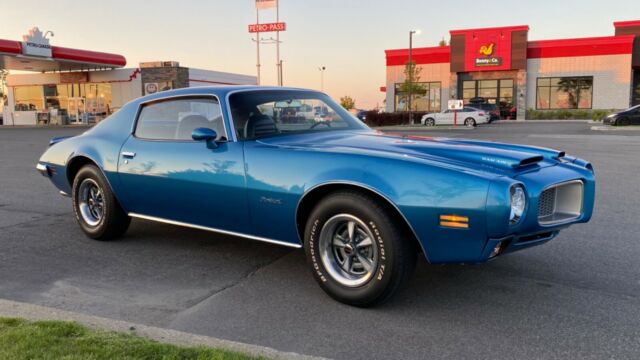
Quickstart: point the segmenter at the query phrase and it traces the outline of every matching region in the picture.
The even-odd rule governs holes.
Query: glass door
[[[74,124],[79,124],[83,123],[83,117],[85,113],[85,98],[68,98],[68,113],[69,123]]]

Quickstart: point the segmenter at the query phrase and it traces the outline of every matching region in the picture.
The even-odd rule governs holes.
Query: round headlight
[[[514,224],[518,222],[524,213],[526,205],[526,196],[522,185],[513,185],[510,190],[510,204],[511,208],[510,215],[510,223]]]

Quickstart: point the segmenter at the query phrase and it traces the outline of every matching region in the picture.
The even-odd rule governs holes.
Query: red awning
[[[12,70],[34,71],[41,72],[58,71],[87,70],[109,68],[118,68],[126,66],[126,60],[124,56],[115,54],[67,48],[63,47],[51,46],[51,50],[52,56],[49,58],[23,55],[22,47],[22,43],[18,41],[4,40],[0,39],[0,68]]]

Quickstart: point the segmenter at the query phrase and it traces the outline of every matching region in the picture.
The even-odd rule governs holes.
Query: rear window
[[[219,140],[225,138],[225,129],[218,100],[213,98],[185,98],[163,101],[149,104],[144,106],[139,115],[134,135],[139,138],[157,140],[192,140],[191,134],[195,128],[209,128],[214,130],[218,135]]]

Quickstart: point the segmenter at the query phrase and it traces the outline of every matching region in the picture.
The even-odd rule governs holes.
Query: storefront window
[[[25,86],[15,87],[14,92],[16,107],[16,111],[48,111],[57,116],[61,116],[68,122],[78,122],[82,121],[99,122],[107,116],[111,114],[112,100],[112,87],[110,83],[77,83],[71,84]]]
[[[536,103],[536,109],[590,109],[592,106],[593,84],[593,77],[560,77],[556,78],[538,78],[536,94],[537,98]]]
[[[16,111],[41,111],[45,108],[44,103],[44,90],[42,86],[19,86],[14,88],[15,108]]]
[[[412,111],[441,111],[441,82],[421,82],[419,83],[413,83],[411,90],[411,105]],[[395,84],[395,112],[408,111],[408,91],[406,91],[406,84],[402,83]]]

